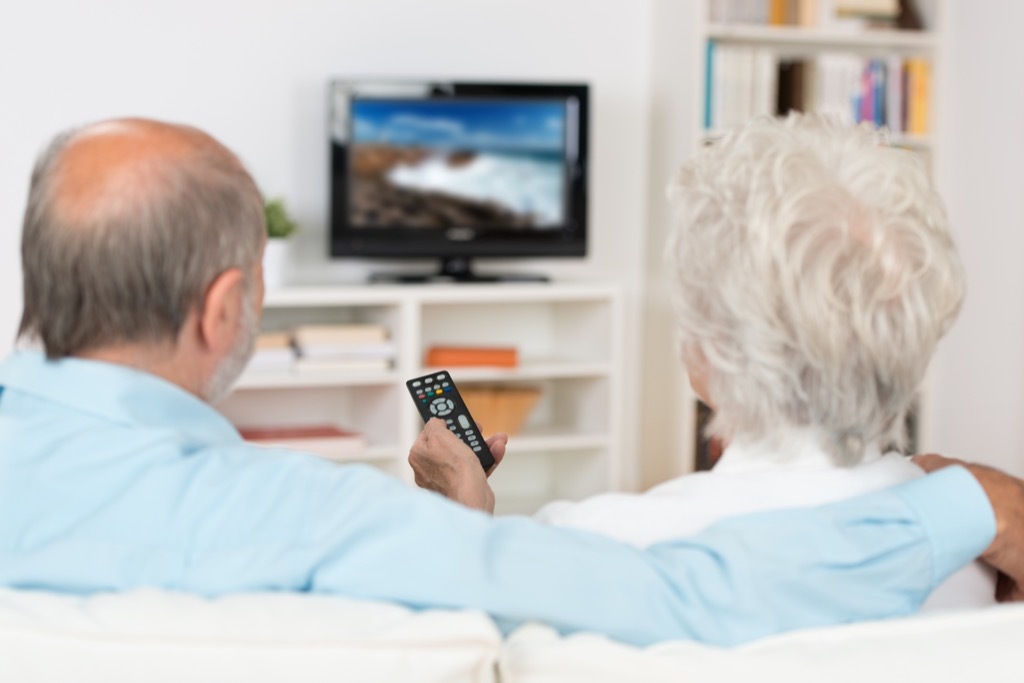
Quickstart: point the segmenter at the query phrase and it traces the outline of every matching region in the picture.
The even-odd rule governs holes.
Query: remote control
[[[425,423],[434,417],[444,419],[449,429],[472,449],[485,470],[489,470],[494,464],[494,459],[478,427],[469,412],[459,392],[447,371],[440,371],[409,380],[406,384]]]

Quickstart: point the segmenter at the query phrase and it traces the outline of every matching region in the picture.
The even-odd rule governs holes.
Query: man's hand
[[[494,505],[494,496],[487,479],[504,457],[508,438],[506,434],[496,434],[485,440],[496,462],[486,474],[472,450],[450,431],[443,420],[434,417],[426,424],[410,450],[409,462],[414,470],[416,485],[440,493],[450,499],[469,507],[493,513]]]
[[[1000,572],[995,597],[1001,602],[1024,600],[1024,482],[990,467],[965,462],[933,454],[915,456],[914,462],[928,472],[952,465],[961,465],[970,471],[980,483],[991,502],[996,518],[996,538],[981,557]]]

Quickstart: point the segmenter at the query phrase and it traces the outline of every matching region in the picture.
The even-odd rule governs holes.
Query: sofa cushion
[[[502,637],[492,621],[480,612],[417,611],[390,604],[358,601],[332,596],[281,593],[241,594],[209,599],[183,594],[153,590],[85,597],[0,589],[0,681],[63,681],[115,683],[119,681],[173,682],[209,680],[258,682],[263,681],[492,681]]]
[[[503,683],[544,683],[645,681],[653,683],[783,681],[790,683],[893,681],[983,681],[987,683],[1024,681],[1024,659],[1019,655],[1024,638],[1024,605],[1006,605],[954,613],[937,613],[909,618],[795,632],[730,649],[685,642],[666,643],[642,649],[617,643],[591,633],[562,638],[549,627],[533,624],[522,627],[508,637],[498,670]]]

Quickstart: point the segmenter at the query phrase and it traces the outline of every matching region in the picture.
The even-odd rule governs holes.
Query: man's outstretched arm
[[[320,543],[334,548],[314,563],[309,589],[359,597],[392,600],[419,607],[479,608],[511,626],[530,619],[548,622],[563,632],[597,631],[626,642],[645,644],[682,637],[725,646],[786,630],[913,613],[936,584],[990,546],[996,528],[986,491],[965,469],[955,468],[879,493],[823,507],[762,513],[723,521],[697,536],[640,550],[585,532],[548,527],[525,518],[490,518],[425,492],[415,492],[371,470],[348,468],[331,497],[337,501],[336,512],[317,525]]]

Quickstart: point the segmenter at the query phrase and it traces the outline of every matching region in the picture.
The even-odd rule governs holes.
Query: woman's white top
[[[747,513],[779,508],[812,506],[847,499],[924,476],[925,472],[899,453],[880,454],[876,448],[868,448],[862,461],[853,467],[839,467],[822,448],[812,432],[787,434],[784,441],[730,444],[712,471],[689,474],[663,483],[642,494],[607,493],[576,502],[560,501],[547,504],[535,517],[544,522],[592,531],[641,547],[662,541],[696,534],[718,520]],[[925,610],[974,607],[994,603],[994,573],[978,561],[953,575],[936,590],[924,605]]]

